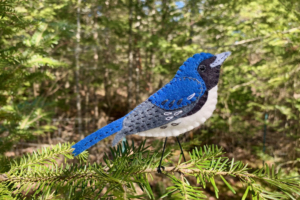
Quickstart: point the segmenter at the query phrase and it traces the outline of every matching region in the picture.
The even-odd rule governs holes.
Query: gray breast
[[[184,116],[192,110],[198,101],[198,98],[196,101],[187,106],[183,107],[180,109],[173,110],[171,111],[165,110],[153,104],[147,100],[138,106],[130,113],[126,116],[123,122],[123,126],[122,130],[117,133],[112,143],[112,146],[115,146],[123,137],[140,132],[146,131],[154,128],[163,126],[175,120]]]
[[[191,111],[195,105],[197,101],[196,101],[189,105],[180,109],[173,110],[172,112],[163,109],[152,104],[150,101],[147,100],[141,104],[137,107],[125,118],[123,122],[123,126],[122,130],[123,134],[128,135],[133,134],[151,129],[162,126],[181,117],[185,115]]]

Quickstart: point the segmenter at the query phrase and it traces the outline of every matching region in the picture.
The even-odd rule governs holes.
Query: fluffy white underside
[[[154,137],[164,137],[177,136],[193,129],[199,126],[205,122],[212,114],[216,107],[217,101],[217,86],[213,87],[208,93],[208,97],[206,102],[202,108],[197,112],[194,114],[187,117],[181,118],[178,119],[167,124],[167,128],[163,129],[159,127],[145,131],[137,133],[136,134],[141,136]],[[176,126],[172,126],[173,123],[178,123],[180,124]]]

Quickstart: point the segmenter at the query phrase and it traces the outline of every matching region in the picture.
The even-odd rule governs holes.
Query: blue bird
[[[164,145],[164,149],[168,137],[172,136],[176,136],[182,152],[182,149],[177,136],[195,128],[204,123],[212,114],[216,107],[217,101],[217,86],[220,72],[220,68],[225,59],[231,54],[229,51],[215,55],[208,53],[199,53],[187,59],[177,72],[175,76],[172,80],[126,115],[91,134],[71,147],[75,148],[73,153],[77,155],[103,139],[115,133],[116,135],[111,146],[115,146],[120,140],[128,135],[137,134],[141,136],[156,137],[166,137]],[[160,167],[164,168],[160,164],[157,172],[161,172]]]

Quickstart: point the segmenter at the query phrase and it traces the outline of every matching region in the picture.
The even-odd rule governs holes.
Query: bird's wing
[[[192,78],[176,78],[162,88],[137,107],[124,118],[122,130],[116,134],[113,142],[113,146],[121,139],[127,135],[135,134],[137,133],[146,131],[155,128],[163,126],[177,119],[187,115],[197,104],[197,102],[206,91],[205,83]]]
[[[203,80],[200,81],[194,78],[184,77],[182,78],[175,78],[158,91],[151,96],[150,96],[148,100],[155,105],[165,110],[171,111],[173,110],[182,108],[191,104],[201,97],[205,92],[206,88],[205,84]]]

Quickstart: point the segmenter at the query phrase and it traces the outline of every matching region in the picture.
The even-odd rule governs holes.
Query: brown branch
[[[249,43],[260,40],[269,38],[270,37],[276,34],[287,34],[300,29],[300,27],[295,27],[297,28],[293,28],[285,31],[279,32],[273,32],[272,34],[264,35],[266,36],[261,36],[254,38],[243,40],[236,42],[232,44],[220,46],[212,47],[201,47],[204,49],[211,49],[215,48],[228,47],[237,46]]]
[[[285,34],[290,33],[294,31],[299,30],[300,27],[295,27],[297,28],[293,28],[285,31],[279,32],[274,32],[273,34],[269,34],[265,36],[261,36],[256,38],[248,39],[237,42],[231,45],[227,45],[230,46],[234,46],[241,45],[247,43],[248,43],[259,40],[268,38],[269,37],[270,37],[275,34]]]
[[[7,178],[6,174],[0,174],[0,183],[8,180],[8,176]]]
[[[191,169],[187,169],[185,165],[184,168],[183,168],[179,166],[175,167],[174,166],[170,167],[165,167],[164,172],[177,172],[181,174],[200,174],[198,173],[207,174],[211,174],[211,173],[215,175],[227,175],[232,174],[240,177],[247,178],[251,177],[252,178],[260,178],[255,175],[246,173],[245,174],[241,174],[237,172],[218,171],[210,170]],[[147,169],[143,171],[138,172],[141,173],[149,173],[156,172],[156,169]]]

